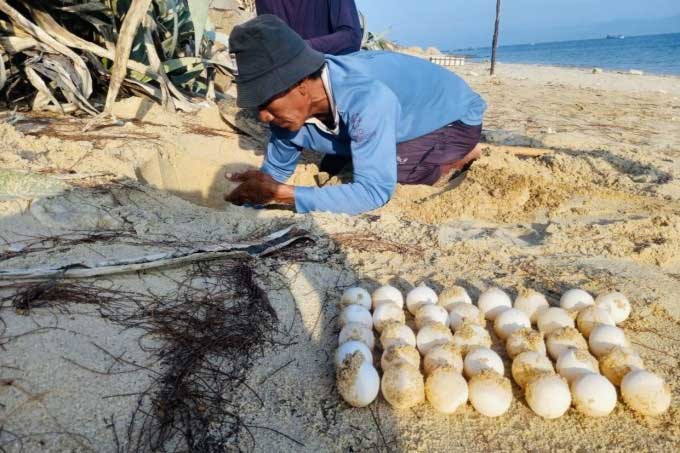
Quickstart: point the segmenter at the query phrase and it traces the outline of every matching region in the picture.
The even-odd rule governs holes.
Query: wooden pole
[[[496,9],[495,27],[494,32],[492,46],[492,52],[490,73],[493,77],[495,71],[496,57],[498,42],[499,27],[501,10],[501,0],[497,0]]]

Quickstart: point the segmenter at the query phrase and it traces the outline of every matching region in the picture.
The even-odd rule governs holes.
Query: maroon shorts
[[[402,184],[415,184],[432,185],[441,177],[441,166],[461,160],[465,156],[478,144],[481,138],[482,125],[472,126],[457,121],[418,138],[397,144],[397,181]]]

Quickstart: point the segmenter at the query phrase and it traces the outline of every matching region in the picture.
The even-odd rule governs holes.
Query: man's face
[[[284,129],[294,132],[298,131],[303,127],[306,120],[310,117],[311,103],[307,88],[307,81],[305,80],[288,91],[272,99],[265,105],[258,107],[260,121],[273,124]]]

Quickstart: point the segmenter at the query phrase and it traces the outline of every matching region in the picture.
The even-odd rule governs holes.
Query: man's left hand
[[[285,204],[294,204],[294,196],[293,187],[278,182],[269,175],[258,170],[252,170],[241,173],[230,174],[224,176],[231,181],[242,183],[230,193],[225,195],[225,200],[232,203],[240,206],[245,204],[262,205],[273,202]]]

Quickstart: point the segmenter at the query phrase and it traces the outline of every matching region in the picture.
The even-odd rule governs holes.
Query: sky
[[[500,45],[597,38],[610,34],[625,34],[629,35],[680,32],[680,0],[504,0],[502,3]],[[496,0],[356,0],[358,8],[366,17],[369,31],[378,32],[388,31],[387,37],[404,45],[435,46],[443,50],[490,46],[494,25]]]

